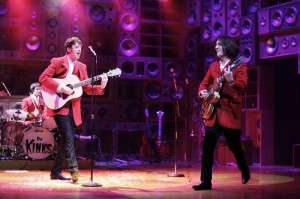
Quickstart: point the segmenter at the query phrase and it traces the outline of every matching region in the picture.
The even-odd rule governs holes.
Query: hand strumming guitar
[[[229,66],[228,68],[224,68],[224,78],[225,78],[228,83],[229,81],[229,84],[233,84],[234,80],[233,78],[233,74]]]

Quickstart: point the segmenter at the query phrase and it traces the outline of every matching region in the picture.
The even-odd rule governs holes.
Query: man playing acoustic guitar
[[[199,86],[198,93],[201,98],[203,98],[202,109],[202,116],[204,120],[205,128],[205,134],[203,142],[203,151],[202,155],[200,184],[192,186],[194,190],[210,190],[212,187],[212,170],[214,158],[214,151],[220,134],[223,133],[229,148],[233,153],[236,159],[238,167],[242,174],[242,183],[245,184],[250,180],[250,171],[244,157],[244,153],[240,142],[242,119],[242,95],[246,88],[248,75],[247,74],[247,65],[244,63],[242,58],[237,58],[239,51],[238,47],[235,41],[229,37],[225,36],[221,36],[216,39],[215,46],[215,51],[218,61],[213,62],[210,66],[204,78]]]
[[[51,60],[50,64],[39,77],[39,81],[42,85],[43,97],[46,103],[48,116],[53,116],[62,139],[54,164],[51,170],[50,179],[65,180],[71,180],[75,183],[78,181],[79,173],[78,163],[75,155],[74,142],[74,136],[75,126],[82,124],[81,111],[81,101],[80,96],[71,99],[59,106],[59,99],[61,100],[62,96],[69,96],[76,95],[76,90],[67,86],[73,78],[68,81],[68,77],[72,77],[76,76],[81,81],[88,79],[87,66],[78,60],[80,57],[82,50],[82,41],[76,37],[71,37],[66,40],[65,45],[66,55],[62,57],[54,58]],[[108,81],[108,76],[104,73],[100,75],[101,81],[101,85],[94,85],[93,94],[98,95],[103,95]],[[61,172],[63,168],[65,161],[67,161],[69,171],[71,175],[71,178],[63,176]],[[82,86],[83,91],[89,95],[92,95],[92,86],[90,83]],[[67,80],[60,83],[54,79],[65,79]],[[56,109],[51,109],[48,107],[59,107]],[[46,99],[52,96],[56,96],[52,99]],[[50,93],[49,96],[45,94]]]

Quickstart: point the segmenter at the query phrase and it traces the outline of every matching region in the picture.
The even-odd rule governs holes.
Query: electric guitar
[[[147,135],[143,136],[143,144],[140,150],[142,155],[143,156],[151,161],[153,161],[150,159],[154,159],[152,160],[159,163],[160,161],[161,163],[161,158],[158,149],[158,145],[157,147],[156,142],[152,135],[150,128],[149,121],[149,114],[148,109],[145,109],[146,122],[147,128]]]
[[[224,75],[222,74],[221,76],[217,78],[217,80],[209,90],[208,92],[209,96],[208,96],[207,100],[203,100],[202,105],[202,118],[205,119],[209,119],[211,116],[214,110],[215,104],[219,101],[220,97],[219,92],[220,88],[219,87],[220,83],[224,80]],[[237,59],[229,66],[230,70],[232,70],[236,68],[241,64],[244,62],[243,56],[241,56]]]
[[[95,81],[101,80],[101,79],[100,75],[81,81],[80,81],[78,77],[74,75],[69,76],[69,77],[62,79],[57,78],[53,78],[53,81],[54,80],[60,84],[65,85],[70,88],[74,91],[71,95],[69,95],[62,93],[58,93],[53,91],[42,85],[41,88],[41,92],[44,100],[47,107],[53,110],[59,109],[60,108],[64,105],[70,100],[75,98],[79,98],[83,93],[83,91],[82,86],[83,86],[92,82],[92,80]],[[118,67],[106,73],[108,77],[120,76],[121,75],[121,71]]]
[[[170,147],[168,143],[164,141],[163,142],[162,135],[162,120],[164,112],[162,111],[157,111],[158,121],[158,139],[157,143],[159,151],[160,156],[163,158],[167,158],[170,154]]]

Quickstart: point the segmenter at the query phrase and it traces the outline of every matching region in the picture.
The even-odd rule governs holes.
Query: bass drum
[[[57,128],[56,122],[55,121],[53,117],[47,117],[43,122],[43,127],[44,127],[48,129],[53,129]]]
[[[23,152],[28,156],[33,159],[44,159],[46,158],[53,152],[55,145],[53,134],[47,129],[43,127],[38,127],[34,126],[25,132],[22,141]]]

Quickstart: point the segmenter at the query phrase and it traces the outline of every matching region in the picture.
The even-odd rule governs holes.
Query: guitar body
[[[219,101],[220,97],[219,93],[216,90],[210,97],[207,101],[203,101],[202,106],[202,117],[205,119],[209,119],[211,116],[214,110],[215,104]]]
[[[141,151],[141,155],[146,158],[149,159],[160,159],[157,149],[157,147],[155,139],[151,138],[148,138],[148,136],[143,136],[143,144],[140,150]]]
[[[170,154],[171,149],[169,144],[165,142],[164,143],[158,144],[159,153],[161,158],[168,158]]]
[[[204,100],[202,103],[202,118],[205,119],[209,119],[211,116],[214,110],[215,104],[219,101],[220,97],[219,92],[220,88],[220,84],[224,79],[224,75],[222,74],[217,80],[213,86],[209,89],[209,95],[208,100]],[[242,56],[241,56],[232,63],[228,68],[230,68],[230,70],[232,70],[239,66],[239,65],[243,63],[244,60]]]
[[[70,100],[74,99],[75,98],[79,98],[83,93],[82,87],[73,88],[72,85],[72,84],[80,82],[78,77],[74,75],[72,75],[64,79],[53,78],[53,80],[54,80],[60,84],[65,85],[73,89],[74,91],[74,93],[70,95],[63,94],[54,92],[46,87],[42,85],[41,88],[41,92],[46,105],[47,105],[47,107],[53,110],[59,109],[60,108],[64,105]]]
[[[78,77],[74,75],[70,75],[69,77],[63,79],[55,78],[51,78],[55,81],[60,84],[68,87],[72,89],[73,89],[73,93],[71,95],[67,95],[63,93],[58,93],[54,91],[53,91],[46,87],[42,85],[41,88],[41,92],[44,100],[47,107],[53,110],[54,110],[58,109],[62,107],[69,101],[73,99],[78,98],[82,96],[83,92],[82,86],[83,86],[92,82],[92,81],[96,81],[101,80],[101,79],[100,75],[81,81],[80,81]],[[118,68],[115,69],[110,71],[105,74],[109,77],[120,76],[122,71]]]

